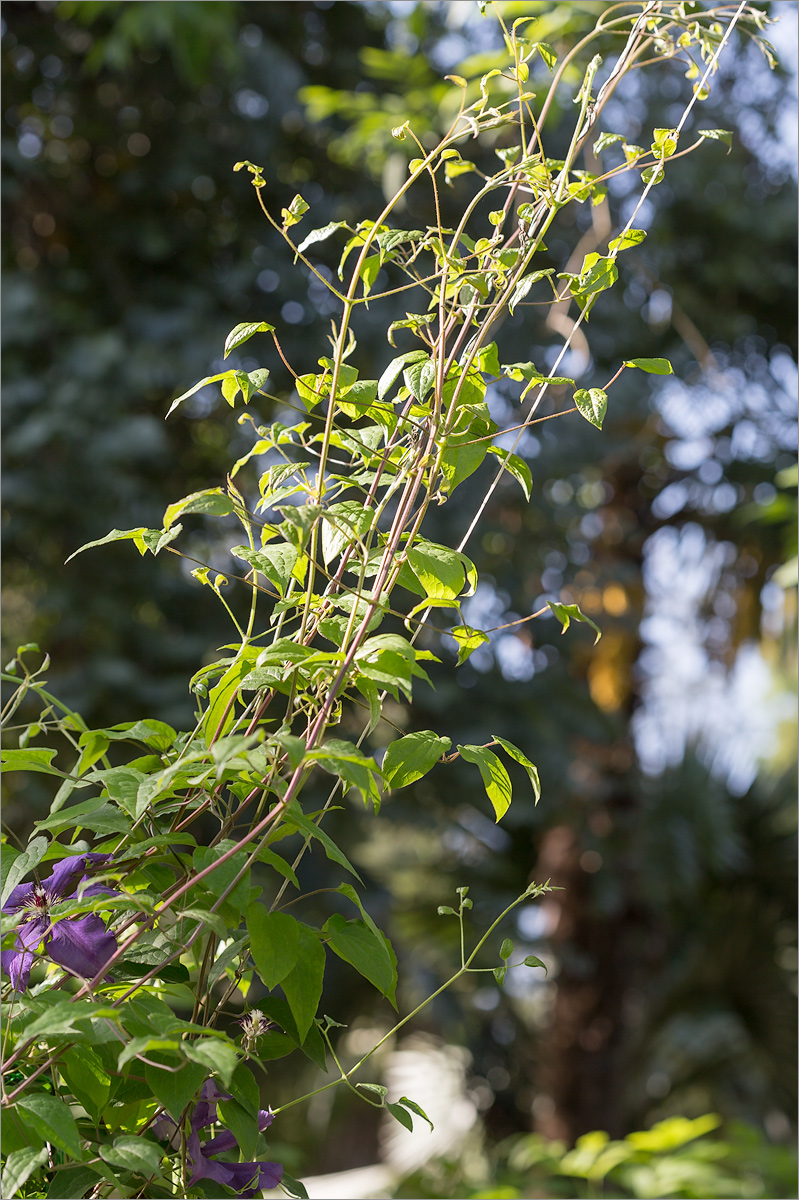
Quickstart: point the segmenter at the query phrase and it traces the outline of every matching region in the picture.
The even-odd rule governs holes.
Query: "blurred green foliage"
[[[698,1200],[796,1196],[796,1163],[790,1150],[771,1145],[749,1126],[732,1124],[722,1138],[706,1136],[721,1123],[713,1113],[690,1120],[680,1117],[667,1118],[646,1131],[629,1133],[623,1140],[613,1141],[601,1130],[583,1135],[572,1149],[534,1134],[506,1139],[491,1155],[467,1155],[467,1165],[437,1162],[405,1181],[393,1192],[396,1198],[423,1195],[435,1200],[457,1197],[473,1200],[521,1200],[532,1197],[634,1197],[643,1200]]]

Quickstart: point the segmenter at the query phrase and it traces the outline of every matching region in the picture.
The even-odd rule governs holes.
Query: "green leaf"
[[[184,1040],[182,1047],[183,1052],[188,1059],[205,1067],[207,1071],[216,1075],[221,1081],[224,1087],[227,1088],[239,1061],[235,1048],[230,1044],[222,1039],[209,1037],[191,1041]]]
[[[446,737],[440,737],[430,730],[424,730],[405,735],[390,744],[383,759],[381,766],[383,776],[388,786],[395,789],[406,786],[424,776],[450,748],[451,740]]]
[[[662,358],[638,358],[624,361],[624,367],[633,367],[649,373],[660,375],[668,375],[673,374],[673,368],[669,360]]]
[[[4,904],[12,889],[31,871],[40,863],[48,847],[48,840],[43,837],[35,837],[28,845],[12,862],[5,875],[2,891],[2,903]]]
[[[7,1197],[12,1197],[18,1195],[20,1190],[32,1174],[48,1160],[48,1148],[45,1146],[40,1149],[36,1147],[26,1147],[12,1152],[8,1154],[2,1176],[2,1194]]]
[[[223,1124],[232,1132],[241,1151],[244,1160],[252,1160],[255,1155],[259,1132],[257,1117],[248,1112],[234,1100],[220,1101],[219,1110]]]
[[[502,942],[499,953],[501,959],[506,960],[510,957],[513,951],[513,943],[511,939],[506,938]]]
[[[94,1001],[71,1001],[63,1000],[54,1005],[33,1020],[25,1029],[25,1038],[55,1038],[66,1033],[70,1033],[83,1022],[99,1019],[112,1020],[118,1023],[122,1019],[118,1010],[99,1006]]]
[[[624,140],[622,135],[604,132],[599,135],[594,144],[594,153],[598,155],[609,146],[616,143]]]
[[[225,359],[235,349],[246,341],[257,332],[271,332],[276,327],[264,321],[259,322],[247,322],[238,324],[227,336],[224,346],[224,355]]]
[[[538,958],[532,955],[529,955],[524,958],[523,965],[531,968],[538,967],[542,967],[546,972],[547,970],[546,965]]]
[[[412,364],[402,372],[405,383],[412,395],[421,403],[432,386],[435,380],[435,365],[428,357]]]
[[[248,562],[257,570],[262,572],[274,585],[282,598],[284,596],[299,558],[298,548],[286,542],[263,546],[258,552],[242,545],[233,547],[231,553]]]
[[[323,241],[328,238],[340,228],[349,228],[346,221],[333,221],[322,227],[310,232],[298,246],[297,249],[299,253],[303,253],[306,249],[312,245]]]
[[[285,978],[295,966],[299,951],[299,924],[290,914],[279,912],[269,912],[264,904],[256,903],[249,906],[247,913],[247,926],[251,937],[253,958],[259,974],[267,988],[271,990]]]
[[[260,1104],[260,1093],[258,1085],[252,1073],[248,1068],[246,1064],[242,1062],[237,1067],[226,1088],[242,1109],[253,1117],[257,1117]]]
[[[281,1178],[280,1185],[290,1196],[295,1197],[299,1200],[308,1200],[308,1194],[304,1185],[299,1181],[288,1175],[284,1170]]]
[[[512,743],[496,735],[492,735],[497,743],[501,746],[511,758],[524,767],[530,779],[534,793],[536,805],[540,798],[541,790],[538,770],[522,751]]]
[[[179,918],[195,921],[213,931],[222,941],[230,934],[225,922],[218,912],[212,912],[201,907],[191,906],[181,910],[178,914]]]
[[[235,854],[203,879],[203,886],[216,897],[221,897],[235,879],[245,865],[247,856],[243,851]],[[198,873],[212,866],[218,856],[233,848],[234,842],[225,839],[215,847],[198,847],[194,852],[192,857],[193,865]],[[249,868],[228,894],[223,903],[231,906],[240,913],[246,909],[249,900],[250,872]]]
[[[551,74],[552,74],[558,58],[557,54],[551,46],[543,42],[537,42],[534,47],[538,52]]]
[[[675,128],[656,128],[653,132],[654,139],[651,148],[653,153],[664,158],[669,158],[675,153],[679,137],[679,131]]]
[[[36,823],[37,830],[46,830],[56,833],[68,828],[82,828],[105,834],[129,831],[131,821],[114,805],[104,802],[103,797],[97,796],[89,800],[62,809]]]
[[[554,268],[537,271],[524,277],[518,282],[508,303],[509,312],[513,315],[515,308],[526,296],[535,282],[554,274]]]
[[[68,1167],[54,1173],[47,1193],[47,1200],[82,1200],[99,1181],[98,1177],[105,1178],[109,1182],[110,1171],[107,1167],[96,1164],[90,1166]]]
[[[111,1146],[101,1145],[99,1149],[100,1155],[109,1165],[146,1176],[160,1175],[160,1167],[163,1151],[159,1145],[145,1136],[120,1135],[116,1138]]]
[[[412,1132],[413,1130],[413,1123],[412,1118],[406,1109],[399,1104],[386,1101],[385,1107],[389,1113],[393,1116],[407,1129]]]
[[[395,984],[395,974],[392,961],[382,937],[377,935],[361,920],[348,921],[340,914],[332,914],[323,928],[328,937],[328,945],[338,956],[351,965],[386,997],[393,991]]]
[[[244,654],[231,664],[208,695],[209,705],[205,715],[203,724],[206,743],[210,743],[213,738],[220,739],[230,728],[234,720],[235,697],[243,680],[252,670],[253,663],[249,654]],[[247,647],[251,652],[254,647]]]
[[[731,148],[732,144],[732,131],[721,129],[701,129],[697,131],[699,138],[706,138],[723,142]]]
[[[282,988],[297,1026],[301,1041],[304,1041],[315,1016],[322,993],[325,962],[325,950],[315,930],[298,921],[299,935],[299,949],[297,962],[292,971],[282,981]]]
[[[58,1063],[58,1069],[68,1085],[78,1100],[95,1120],[99,1118],[111,1093],[111,1079],[101,1059],[90,1046],[83,1045],[79,1047],[71,1047],[62,1055]]]
[[[230,372],[223,372],[213,376],[204,378],[174,400],[173,401],[167,413],[167,417],[185,400],[207,385],[223,380]]]
[[[519,456],[497,446],[489,446],[489,452],[500,458],[504,467],[520,484],[529,502],[532,486],[532,474],[529,466],[525,460]]]
[[[423,1109],[415,1102],[404,1096],[403,1095],[398,1102],[426,1121],[430,1126],[431,1132],[434,1128],[434,1125]]]
[[[300,194],[296,194],[290,204],[288,208],[282,208],[281,213],[284,229],[288,228],[299,222],[310,207]]]
[[[265,846],[261,846],[258,852],[258,860],[271,866],[282,876],[294,885],[299,890],[299,883],[296,874],[288,862],[279,855]]]
[[[468,745],[458,747],[458,751],[464,759],[478,766],[486,792],[496,814],[495,820],[497,824],[510,806],[512,795],[511,782],[506,770],[496,755],[490,750],[484,747]]]
[[[493,969],[493,974],[496,981],[501,988],[508,968],[503,966]]]
[[[70,1109],[62,1100],[55,1096],[39,1093],[21,1096],[17,1102],[19,1109],[24,1110],[26,1123],[32,1125],[44,1140],[50,1142],[74,1158],[79,1160],[83,1157],[77,1125]]]
[[[329,739],[322,747],[307,754],[305,759],[318,762],[323,769],[338,776],[348,788],[354,788],[360,791],[365,802],[372,799],[378,806],[380,799],[375,776],[379,776],[380,772],[373,758],[364,756],[353,743],[340,739]]]
[[[180,1124],[184,1110],[201,1087],[208,1074],[207,1067],[199,1064],[189,1063],[176,1071],[169,1071],[146,1063],[144,1069],[146,1081],[153,1094],[176,1122]]]
[[[613,258],[609,256],[601,256],[595,253],[590,253],[585,256],[579,279],[579,292],[584,293],[598,293],[611,287],[618,278],[618,269]]]
[[[216,516],[227,515],[234,511],[234,505],[230,498],[219,488],[211,488],[196,492],[167,507],[163,520],[165,529],[169,529],[179,515],[199,513]]]
[[[401,355],[393,359],[384,370],[378,382],[378,399],[383,400],[407,363],[414,363],[429,359],[428,351],[423,350],[414,350]]]
[[[451,636],[455,639],[458,647],[458,655],[457,666],[462,665],[475,649],[489,641],[489,636],[482,631],[467,625],[454,626],[450,631]]]
[[[2,751],[1,759],[2,765],[0,769],[3,773],[9,771],[29,771],[48,774],[63,777],[64,773],[52,767],[52,761],[58,751],[52,749],[11,749]]]
[[[295,801],[284,814],[284,825],[292,826],[307,837],[319,840],[328,858],[342,866],[351,874],[362,883],[360,876],[343,853],[321,827],[304,815]]]
[[[665,171],[662,162],[644,169],[641,174],[641,179],[644,184],[648,184],[657,185],[665,178]]]
[[[600,430],[607,410],[607,394],[602,388],[593,388],[591,389],[580,389],[575,392],[573,398],[577,410],[586,420]]]
[[[647,235],[644,230],[630,229],[609,242],[609,250],[618,252],[640,244],[644,241]]]
[[[476,574],[473,564],[462,554],[445,546],[425,541],[418,541],[407,553],[407,559],[413,571],[429,598],[447,600],[457,598],[462,591],[468,574],[470,589],[468,594],[472,593],[476,584]]]
[[[584,615],[577,604],[561,604],[550,601],[549,606],[553,613],[563,626],[562,633],[566,632],[569,627],[571,620],[586,623],[594,629],[596,634],[594,645],[600,640],[601,631],[594,621]]]

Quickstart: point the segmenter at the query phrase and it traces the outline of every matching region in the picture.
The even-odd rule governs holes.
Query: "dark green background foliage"
[[[645,543],[664,524],[730,545],[724,568],[701,602],[717,616],[709,659],[729,667],[742,643],[760,639],[760,592],[769,575],[788,555],[789,499],[769,486],[792,461],[789,358],[794,357],[795,194],[784,147],[773,135],[787,102],[787,77],[770,73],[755,47],[737,44],[697,122],[735,130],[732,152],[717,141],[675,164],[653,196],[649,239],[620,262],[621,284],[597,303],[587,331],[592,360],[579,386],[603,386],[627,356],[668,355],[686,385],[700,389],[704,371],[737,372],[719,418],[697,433],[673,428],[653,403],[652,377],[629,370],[614,388],[603,433],[574,416],[546,423],[525,444],[535,483],[529,507],[510,480],[499,487],[470,546],[498,625],[566,588],[604,628],[595,652],[586,629],[536,621],[455,673],[451,647],[428,635],[444,662],[396,723],[480,744],[498,730],[537,762],[545,792],[538,808],[517,799],[500,832],[491,825],[471,767],[457,762],[394,796],[377,822],[348,805],[331,823],[372,885],[372,915],[390,931],[404,958],[406,1007],[438,984],[441,955],[455,955],[451,929],[434,913],[460,883],[472,886],[476,929],[536,877],[564,887],[548,900],[555,979],[538,1008],[502,992],[495,1008],[465,992],[440,1000],[422,1026],[472,1050],[475,1075],[495,1081],[486,1123],[494,1137],[537,1127],[569,1138],[598,1126],[618,1135],[666,1113],[717,1110],[786,1137],[794,1112],[794,1001],[789,985],[795,915],[791,783],[772,772],[732,791],[692,749],[659,776],[640,774],[630,724],[640,702]],[[3,45],[5,484],[4,653],[35,640],[53,656],[50,686],[95,726],[150,715],[186,727],[192,714],[187,678],[230,637],[223,612],[172,555],[139,560],[128,543],[63,562],[79,545],[116,527],[157,526],[168,502],[218,483],[252,440],[211,388],[163,423],[170,398],[218,367],[225,334],[240,320],[270,320],[295,370],[313,370],[328,328],[329,299],[262,218],[238,158],[266,164],[266,204],[276,213],[299,190],[312,207],[307,227],[376,216],[384,187],[403,177],[405,159],[389,130],[410,114],[420,135],[460,58],[497,47],[487,25],[453,30],[447,4],[408,5],[401,20],[381,3],[8,4]],[[373,1160],[363,1116],[342,1093],[299,1169],[333,1169]],[[664,64],[615,106],[618,119],[666,127],[689,90],[680,70]],[[522,306],[496,332],[503,359],[544,361],[564,338],[544,324],[547,310]],[[433,541],[456,543],[491,477],[486,466],[425,531]],[[593,21],[597,5],[524,4],[541,15],[539,36],[556,46]],[[361,371],[376,376],[393,353],[385,340],[388,310],[377,308],[360,322]],[[330,977],[330,1012],[343,1022],[373,1004],[344,969]],[[191,554],[221,570],[235,570],[216,525],[195,517]],[[550,265],[561,271],[580,238],[592,238],[591,211],[548,234]],[[24,834],[49,798],[31,782],[7,799],[7,820]],[[326,886],[328,864],[309,855],[303,886]],[[291,403],[289,375],[271,352],[272,389]],[[281,1118],[285,1142],[310,1138],[303,1116]],[[402,222],[425,225],[433,216],[412,200]],[[275,1068],[273,1103],[297,1091]],[[442,219],[459,212],[464,193],[456,180]],[[392,730],[379,725],[372,748],[388,744]],[[551,117],[550,153],[558,152],[557,112]],[[610,194],[614,228],[626,198]],[[336,264],[325,244],[314,261]],[[564,406],[556,390],[545,414]]]

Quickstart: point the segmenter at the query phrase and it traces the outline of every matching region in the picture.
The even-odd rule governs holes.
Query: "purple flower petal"
[[[61,898],[75,890],[74,886],[82,875],[86,873],[87,866],[107,862],[112,859],[113,855],[92,852],[70,857],[60,861],[53,869],[51,875],[42,883],[53,896]]]
[[[3,905],[2,912],[8,912],[17,911],[33,898],[33,885],[24,883],[18,885],[13,888]]]
[[[226,1130],[202,1145],[202,1153],[207,1156],[215,1154],[224,1153],[233,1149],[237,1146],[237,1142],[233,1132]]]
[[[192,1114],[191,1121],[191,1128],[195,1132],[202,1128],[213,1124],[217,1119],[217,1101],[230,1099],[230,1094],[220,1091],[212,1079],[208,1079],[204,1084],[200,1094],[199,1100]]]
[[[35,961],[34,951],[41,941],[49,925],[47,918],[36,918],[20,925],[16,932],[16,945],[13,950],[3,951],[0,957],[3,972],[9,976],[13,988],[18,991],[26,991],[31,971]]]
[[[46,946],[47,952],[53,961],[84,978],[93,978],[117,949],[116,937],[107,930],[102,919],[93,914],[82,918],[61,920],[55,924]]]

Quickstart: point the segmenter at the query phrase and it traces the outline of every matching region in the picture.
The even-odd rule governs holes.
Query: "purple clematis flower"
[[[78,888],[88,879],[87,866],[109,862],[112,854],[86,853],[62,860],[42,883],[20,884],[12,890],[3,908],[4,912],[25,911],[29,914],[17,928],[15,948],[0,954],[2,971],[10,977],[13,988],[18,991],[26,991],[38,944],[44,941],[46,954],[59,965],[84,978],[92,978],[117,949],[116,939],[97,914],[51,921],[50,907],[60,901],[77,898]],[[114,891],[99,884],[91,884],[82,891],[83,898],[103,894],[117,895]]]
[[[228,1094],[220,1091],[212,1079],[205,1082],[191,1117],[191,1131],[186,1142],[192,1171],[190,1184],[202,1178],[208,1178],[231,1189],[243,1200],[252,1200],[265,1190],[277,1187],[283,1175],[283,1165],[273,1162],[228,1163],[218,1161],[212,1156],[236,1149],[238,1144],[232,1132],[226,1130],[211,1140],[201,1143],[198,1130],[216,1123],[217,1117],[217,1101],[231,1098]],[[156,1136],[162,1138],[169,1137],[177,1128],[172,1118],[165,1114],[153,1127]],[[258,1129],[262,1132],[273,1122],[273,1114],[266,1109],[258,1112]]]

